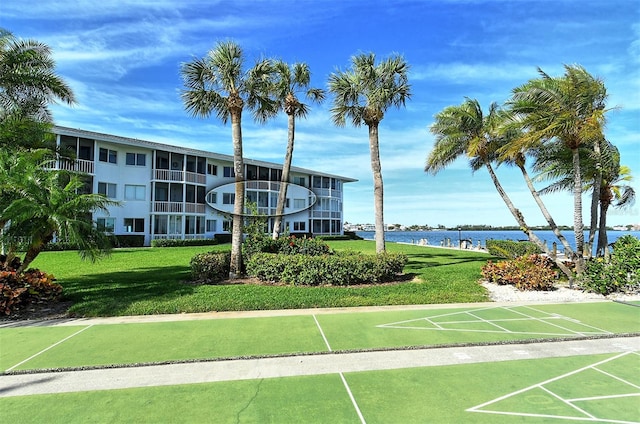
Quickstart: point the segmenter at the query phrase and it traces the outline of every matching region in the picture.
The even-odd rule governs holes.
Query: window
[[[140,185],[125,185],[125,200],[145,200],[146,196],[146,186]]]
[[[99,151],[99,161],[111,163],[116,164],[117,162],[117,152],[113,150],[111,150],[104,148],[100,148]]]
[[[305,199],[294,199],[294,209],[298,210],[305,209],[306,207],[306,203]]]
[[[99,231],[105,231],[103,232],[113,233],[115,228],[115,218],[97,218],[96,222],[96,226]]]
[[[125,218],[124,221],[125,232],[130,233],[134,232],[137,233],[141,233],[145,231],[144,228],[144,219],[142,218]]]
[[[211,192],[207,193],[207,198],[206,196],[207,203],[212,204],[216,204],[217,202],[217,193],[215,192]]]
[[[223,223],[223,231],[227,232],[231,232],[232,230],[232,221],[228,220],[224,220]]]
[[[304,186],[306,186],[306,178],[304,177],[293,177],[293,183],[297,185]]]
[[[217,165],[211,164],[207,164],[207,174],[216,176],[217,174]]]
[[[206,220],[206,232],[216,232],[217,228],[217,220],[208,220],[210,219]]]
[[[109,198],[116,198],[116,184],[111,183],[99,182],[98,185],[98,193],[104,195]]]
[[[223,169],[223,176],[226,177],[235,177],[235,172],[233,168],[234,167],[230,167],[226,166]]]
[[[294,231],[306,231],[306,222],[302,221],[300,222],[294,222]]]
[[[235,202],[235,193],[223,193],[223,204],[228,204],[228,205],[236,203]]]
[[[146,166],[146,155],[142,153],[126,153],[126,165],[142,166]]]

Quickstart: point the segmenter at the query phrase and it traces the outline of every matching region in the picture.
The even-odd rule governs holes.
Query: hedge
[[[514,259],[518,257],[542,253],[539,247],[533,243],[528,241],[496,240],[490,239],[486,241],[487,252],[493,256],[502,257],[508,259]]]
[[[406,255],[385,253],[374,255],[367,255],[359,253],[343,253],[331,255],[312,256],[303,254],[283,255],[268,253],[256,253],[248,261],[246,265],[247,274],[263,281],[278,282],[283,282],[288,284],[316,286],[321,285],[332,285],[343,286],[368,283],[380,283],[393,280],[403,269],[407,261]]]

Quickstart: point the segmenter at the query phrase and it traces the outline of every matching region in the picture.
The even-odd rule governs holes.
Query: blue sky
[[[0,26],[23,38],[33,38],[51,46],[59,74],[71,84],[79,103],[72,108],[56,105],[52,109],[58,125],[231,154],[231,129],[215,119],[195,119],[185,112],[179,96],[181,87],[180,64],[202,56],[220,40],[234,39],[244,48],[249,64],[262,57],[276,57],[289,62],[307,62],[312,70],[312,86],[326,88],[327,77],[337,69],[347,70],[352,55],[372,51],[381,59],[398,52],[409,62],[412,97],[404,109],[388,111],[380,126],[380,147],[385,190],[385,222],[452,226],[463,224],[515,225],[484,169],[473,174],[463,158],[435,176],[424,174],[424,162],[435,141],[428,129],[435,114],[447,106],[462,103],[465,97],[477,98],[486,109],[491,102],[503,103],[515,87],[537,76],[537,66],[553,76],[563,74],[563,64],[579,64],[605,81],[609,94],[608,106],[619,108],[609,113],[606,135],[621,151],[622,163],[632,167],[635,191],[640,192],[640,3],[630,0],[435,0],[413,1],[389,0],[269,0],[265,1],[163,0],[118,1],[114,0],[39,0],[26,8],[24,0],[4,0],[0,6]],[[344,206],[346,222],[373,223],[373,199],[367,128],[337,128],[330,122],[330,100],[312,107],[308,118],[297,122],[294,165],[359,179],[346,185]],[[254,124],[246,113],[243,121],[244,156],[282,163],[286,142],[286,119],[283,115],[264,125]],[[546,223],[532,201],[519,172],[501,166],[497,173],[507,191],[532,226]],[[544,197],[555,219],[560,224],[572,225],[572,200],[568,193]],[[639,205],[609,214],[610,225],[640,223]]]

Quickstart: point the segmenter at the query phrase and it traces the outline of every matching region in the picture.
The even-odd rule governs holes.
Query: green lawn
[[[34,267],[53,274],[64,289],[65,299],[74,302],[69,312],[77,316],[113,316],[243,310],[294,309],[304,308],[475,302],[488,300],[485,289],[476,283],[480,277],[480,268],[490,256],[482,253],[388,243],[387,247],[390,252],[404,252],[410,259],[404,272],[418,278],[401,284],[364,287],[313,287],[246,285],[208,285],[200,286],[185,284],[189,279],[189,262],[194,255],[211,250],[229,250],[229,245],[195,247],[119,249],[113,251],[111,256],[95,263],[81,261],[76,252],[44,252],[32,263]],[[336,250],[351,250],[372,253],[376,250],[373,241],[330,241],[330,246]]]

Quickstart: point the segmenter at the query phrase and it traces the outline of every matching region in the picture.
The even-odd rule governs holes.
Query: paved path
[[[201,383],[210,382],[350,372],[450,365],[595,354],[618,353],[628,351],[640,351],[640,336],[534,343],[518,343],[484,346],[431,348],[349,353],[338,353],[232,360],[225,360],[159,365],[26,374],[0,375],[0,397],[40,394]],[[55,325],[85,325],[89,323],[115,324],[124,322],[163,321],[182,319],[209,319],[213,317],[264,316],[279,314],[304,314],[306,311],[266,311],[247,313],[204,314],[149,317],[65,320],[38,324]],[[334,313],[341,310],[324,310],[312,309],[313,313]],[[347,312],[356,312],[351,307]],[[450,308],[458,305],[445,305]],[[434,309],[443,307],[434,305]],[[403,309],[411,309],[405,305]]]

